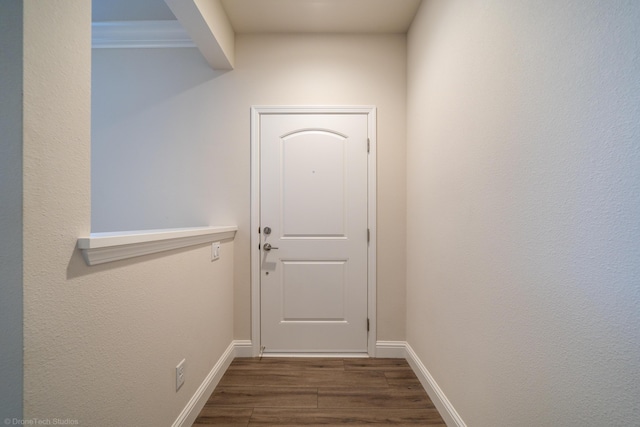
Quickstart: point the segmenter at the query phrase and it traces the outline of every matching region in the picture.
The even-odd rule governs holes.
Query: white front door
[[[260,280],[261,344],[265,352],[366,352],[368,343],[367,305],[368,246],[368,114],[333,114],[285,113],[260,115],[260,140]]]

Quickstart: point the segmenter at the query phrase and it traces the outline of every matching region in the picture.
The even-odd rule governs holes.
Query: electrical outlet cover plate
[[[186,359],[183,359],[176,367],[176,391],[178,391],[184,383],[185,379],[185,371]]]

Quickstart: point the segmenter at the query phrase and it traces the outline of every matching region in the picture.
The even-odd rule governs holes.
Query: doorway
[[[252,174],[252,201],[251,254],[252,276],[252,342],[254,356],[262,352],[266,355],[375,355],[375,216],[376,206],[375,107],[253,107],[251,130]]]

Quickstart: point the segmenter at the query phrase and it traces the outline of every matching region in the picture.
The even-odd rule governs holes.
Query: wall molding
[[[172,427],[191,427],[201,410],[233,360],[235,356],[235,346],[233,341],[228,347],[194,394],[172,425]]]
[[[376,350],[375,357],[380,358],[401,358],[406,359],[407,351],[406,352],[407,344],[405,341],[376,341]]]
[[[92,22],[92,48],[182,48],[187,47],[191,48],[196,46],[190,37],[187,32],[177,20],[165,20],[161,21],[119,21],[97,22]]]
[[[428,370],[411,347],[406,341],[376,341],[376,357],[381,358],[402,358],[406,359],[422,385],[444,420],[447,426],[458,427],[466,427],[466,425],[451,403]]]
[[[224,374],[232,362],[236,357],[252,357],[252,344],[250,340],[233,340],[209,373],[172,425],[172,427],[191,427],[195,420]]]
[[[149,230],[118,232],[91,233],[89,237],[78,238],[78,247],[82,252],[85,262],[90,266],[139,256],[221,240],[234,239],[238,226],[220,226],[218,227],[200,227],[154,230]]]
[[[462,419],[435,380],[409,344],[405,341],[376,341],[376,348],[377,358],[402,358],[406,359],[422,385],[447,425],[451,427],[468,427]],[[253,357],[253,344],[251,340],[234,340],[230,344],[172,425],[172,427],[190,427],[193,423],[235,357]]]
[[[405,343],[406,359],[436,407],[447,425],[447,426],[466,427],[466,425],[451,403],[428,370],[408,343]]]
[[[251,340],[234,340],[235,353],[235,357],[253,357],[253,346]]]

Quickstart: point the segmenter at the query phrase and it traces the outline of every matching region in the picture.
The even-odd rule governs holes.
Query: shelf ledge
[[[218,226],[214,227],[199,227],[168,229],[114,232],[91,233],[89,237],[82,237],[78,239],[78,247],[82,252],[85,262],[90,266],[169,250],[234,238],[237,231],[237,226]]]

